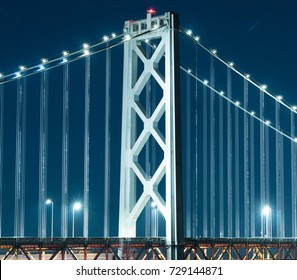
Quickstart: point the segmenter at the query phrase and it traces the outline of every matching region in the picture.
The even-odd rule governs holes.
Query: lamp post
[[[80,210],[82,206],[81,203],[77,202],[75,203],[74,203],[72,211],[72,238],[74,238],[74,222],[75,218],[74,220],[75,211],[76,211]]]
[[[51,205],[51,240],[53,240],[53,210],[54,206],[52,205],[54,205],[52,200],[48,199],[45,201],[46,205]]]
[[[271,214],[271,208],[267,205],[263,207],[262,211],[263,219],[264,219],[263,221],[265,225],[263,227],[263,234],[262,232],[263,237],[271,237],[272,231]],[[265,231],[264,233],[264,229],[265,227]]]

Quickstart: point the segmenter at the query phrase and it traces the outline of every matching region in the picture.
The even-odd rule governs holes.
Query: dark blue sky
[[[81,3],[75,3],[71,1],[51,1],[47,3],[33,0],[29,1],[6,1],[1,3],[0,10],[1,37],[0,56],[0,71],[7,71],[16,67],[21,64],[35,64],[42,56],[54,57],[64,49],[77,49],[84,41],[95,42],[107,33],[121,31],[125,20],[145,17],[146,9],[154,6],[159,14],[169,11],[179,12],[181,24],[199,34],[206,45],[218,49],[220,54],[227,59],[234,60],[237,65],[244,70],[251,72],[256,79],[269,85],[272,91],[279,92],[292,95],[294,90],[293,82],[295,78],[294,67],[296,60],[296,38],[297,26],[294,13],[297,4],[293,0],[277,1],[173,1],[166,0],[160,1],[95,1],[87,0]]]
[[[292,104],[297,104],[296,85],[297,72],[296,68],[297,58],[297,22],[295,13],[297,5],[294,1],[195,1],[191,0],[177,1],[102,1],[86,0],[82,2],[68,1],[55,1],[45,2],[33,0],[23,1],[15,0],[0,4],[0,23],[1,33],[0,56],[0,73],[14,73],[19,65],[37,65],[43,57],[53,58],[59,56],[63,50],[75,50],[80,48],[84,42],[92,43],[102,39],[103,35],[115,32],[122,32],[124,21],[145,18],[147,8],[154,7],[159,15],[171,10],[179,14],[181,25],[186,28],[192,29],[194,34],[199,35],[203,44],[218,50],[219,55],[228,61],[232,61],[244,72],[250,73],[255,80],[267,85],[272,93],[283,95],[285,100]],[[73,201],[82,197],[83,172],[82,151],[71,159],[70,173],[73,191],[69,193],[69,200]],[[27,221],[32,217],[35,225],[27,230],[28,235],[36,235],[36,202],[38,179],[36,175],[33,180],[26,183],[28,208]],[[77,123],[72,126],[72,136],[80,147],[83,147],[83,138],[80,133],[82,125],[83,115],[80,105],[84,102],[82,96],[78,96],[71,101],[71,112],[77,111],[73,118],[77,118]],[[50,166],[49,172],[49,193],[59,204],[61,175],[55,176],[57,170]],[[53,142],[49,148],[49,160],[52,166],[61,157],[60,136],[51,138]],[[92,166],[91,171],[94,184],[103,183],[102,162],[94,161]],[[34,151],[29,149],[30,156],[35,159],[34,164],[28,168],[29,178],[33,178],[38,170],[38,148]],[[50,113],[61,115],[61,97],[50,97]],[[92,152],[103,155],[103,142],[100,132],[94,130],[94,144],[97,138],[99,144],[93,145]],[[34,117],[34,113],[39,114],[38,107],[30,111],[28,130],[34,131],[39,125],[39,119]],[[11,160],[6,159],[6,170],[10,169],[11,177],[9,186],[14,190],[14,155]],[[94,211],[103,212],[102,194],[94,187],[94,197],[101,196],[101,203],[91,206]],[[61,132],[61,123],[56,123],[56,119],[50,119],[49,134],[54,135],[54,127]],[[94,236],[102,233],[102,218],[91,231]],[[73,70],[74,77],[81,77],[77,89],[83,89],[83,72]],[[12,130],[15,124],[15,113],[5,112],[6,122],[11,116]],[[4,221],[7,226],[6,235],[12,235],[12,224],[7,225],[10,219],[8,214]],[[118,197],[112,200],[115,218],[118,210]],[[114,84],[113,100],[118,98],[114,94],[121,94],[121,88]],[[105,116],[99,105],[93,105],[101,119]],[[39,103],[38,88],[31,96],[30,103],[34,104],[34,95]],[[99,96],[93,96],[93,104],[105,103]],[[33,145],[38,145],[38,134],[29,139]],[[4,208],[8,209],[13,196],[13,191],[7,200]],[[120,131],[114,128],[114,141],[120,137]],[[113,58],[115,64],[123,59],[118,53]],[[7,135],[5,141],[14,143],[13,133],[11,132],[12,141]],[[51,87],[52,92],[60,90],[58,84]],[[104,73],[104,67],[94,74],[97,75]],[[55,235],[59,235],[59,223],[57,223]],[[115,146],[113,153],[119,153],[119,147]],[[118,184],[117,179],[113,178],[112,186]],[[112,235],[116,235],[116,226],[113,226]],[[115,113],[113,118],[118,121],[120,116]],[[114,108],[120,112],[120,102]],[[115,163],[115,171],[120,167]],[[59,220],[59,212],[57,212],[57,221]]]

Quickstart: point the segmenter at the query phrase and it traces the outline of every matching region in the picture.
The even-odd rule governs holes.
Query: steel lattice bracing
[[[166,240],[159,238],[93,238],[55,239],[52,241],[49,239],[25,239],[3,238],[0,242],[0,259],[3,260],[148,260],[166,260],[168,255]],[[297,246],[296,239],[274,239],[220,238],[215,239],[209,238],[191,239],[187,238],[181,247],[182,251],[182,259],[189,260],[297,260]]]
[[[123,93],[122,134],[121,179],[120,202],[119,237],[136,237],[136,222],[145,207],[151,199],[153,200],[164,217],[166,224],[166,241],[169,246],[179,244],[183,235],[182,231],[181,182],[180,128],[179,89],[179,68],[177,52],[177,29],[178,25],[177,16],[167,12],[164,16],[152,18],[149,13],[146,20],[132,22],[128,21],[125,25],[127,40],[124,47],[124,70]],[[138,158],[140,153],[151,135],[153,137],[164,153],[164,157],[153,175],[149,176],[140,165]],[[149,118],[139,101],[140,95],[151,77],[157,82],[163,92],[163,96]],[[158,40],[158,45],[154,46],[154,51],[151,57],[147,58],[141,44],[147,42]],[[136,200],[136,177],[143,184],[143,191],[140,197]],[[166,199],[161,196],[158,189],[160,181],[165,177]],[[136,117],[140,118],[143,123],[143,129],[139,136],[136,135]],[[165,138],[158,128],[158,124],[163,115],[165,115]],[[144,66],[144,70],[138,78],[138,62],[139,58]],[[163,57],[165,58],[165,70],[163,74],[158,64]],[[174,249],[170,254],[173,259],[178,258],[177,253]]]

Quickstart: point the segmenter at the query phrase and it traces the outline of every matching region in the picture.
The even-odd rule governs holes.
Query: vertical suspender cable
[[[38,234],[39,238],[46,238],[46,207],[45,203],[47,196],[47,156],[48,122],[48,71],[41,71],[40,95],[40,135],[39,142],[40,140],[39,147],[39,221],[38,226],[39,224],[39,229]]]
[[[26,105],[27,99],[27,80],[25,76],[22,80],[22,110],[22,114],[21,119],[22,117],[21,126],[21,178],[20,176],[21,184],[21,192],[20,223],[20,236],[24,237],[25,225],[25,188],[26,156],[26,118],[27,112],[26,114],[27,103]]]
[[[208,237],[208,128],[208,110],[207,108],[208,102],[207,87],[203,85],[203,237]],[[197,134],[196,136],[196,142],[197,140]]]
[[[215,208],[215,200],[216,196],[215,189],[215,112],[214,108],[215,98],[215,94],[211,89],[210,91],[210,237],[215,237],[215,227],[216,223],[215,214],[216,213]],[[214,61],[214,57],[212,54],[210,57],[210,84],[211,88],[215,88],[215,74]]]
[[[285,237],[286,236],[285,223],[285,218],[286,220],[285,213],[285,203],[284,199],[285,199],[284,180],[284,152],[283,139],[283,135],[280,135],[280,176],[281,194],[281,217],[282,225],[281,223],[282,228],[282,232],[283,232],[281,237]]]
[[[191,205],[191,182],[192,184],[191,175],[191,154],[192,150],[191,149],[191,84],[190,75],[187,75],[187,88],[186,115],[186,130],[187,135],[186,142],[187,142],[186,149],[186,157],[187,161],[186,174],[186,237],[191,237]]]
[[[228,171],[227,176],[227,181],[228,187],[227,191],[228,219],[228,237],[232,237],[233,235],[233,206],[232,191],[233,193],[232,174],[233,176],[232,167],[233,163],[232,158],[232,120],[231,105],[229,101],[227,104],[227,158],[227,167]],[[232,73],[230,68],[228,66],[227,71],[227,94],[228,98],[232,99]]]
[[[63,123],[62,130],[63,128],[62,141],[62,195],[61,199],[62,203],[61,208],[61,238],[68,238],[68,170],[69,148],[69,64],[66,62],[63,67]]]
[[[280,188],[280,176],[279,159],[280,161],[279,146],[280,142],[279,137],[280,137],[277,131],[275,135],[276,139],[275,137],[276,144],[275,142],[276,154],[276,181],[276,228],[277,226],[276,231],[277,237],[281,237],[281,224],[280,205],[280,195],[281,197]],[[276,128],[279,129],[279,104],[276,100],[275,102],[275,114]]]
[[[106,51],[106,84],[105,91],[106,89],[105,102],[105,165],[104,188],[104,237],[108,237],[110,228],[109,224],[110,220],[110,109],[111,103],[110,105],[111,99],[110,95],[111,81],[111,49],[108,48]]]
[[[18,78],[17,83],[17,101],[16,124],[16,142],[15,179],[15,209],[14,232],[14,236],[19,237],[24,237],[24,230],[25,208],[25,147],[26,118],[26,78]]]
[[[270,129],[268,125],[265,128],[265,157],[266,167],[265,165],[266,170],[265,175],[266,173],[266,195],[265,200],[267,205],[270,205],[270,167],[269,160],[270,162],[269,155],[269,131]],[[271,231],[270,233],[271,227],[270,228],[271,222],[271,215],[270,215],[267,220],[266,223],[266,235],[267,237],[271,237]]]
[[[225,184],[224,177],[224,169],[225,171],[224,164],[224,117],[224,113],[223,115],[224,109],[223,105],[224,99],[220,97],[219,102],[219,211],[220,223],[219,221],[220,227],[220,237],[224,237],[225,236],[224,223],[224,212],[225,214],[224,207],[224,188]]]
[[[238,108],[236,105],[235,110],[235,237],[239,237],[240,235],[240,208],[239,201],[240,197],[239,192],[240,192],[239,187],[239,115]]]
[[[277,234],[278,237],[284,237],[284,218],[285,220],[284,213],[284,196],[283,175],[283,152],[282,137],[277,131],[276,134],[276,204]],[[278,131],[280,129],[279,116],[279,109],[280,105],[278,101],[276,99],[275,107],[276,127]]]
[[[20,180],[21,156],[20,154],[21,150],[20,145],[21,142],[20,137],[20,129],[21,107],[21,98],[22,94],[21,89],[22,91],[21,82],[19,78],[17,81],[17,87],[16,120],[16,149],[15,170],[15,194],[14,225],[14,236],[16,237],[20,237],[20,216],[19,212],[20,206],[20,193],[21,191]]]
[[[261,202],[260,206],[261,210],[261,236],[264,237],[264,218],[265,218],[262,212],[263,207],[266,205],[266,185],[265,164],[265,133],[264,135],[265,126],[263,122],[262,122],[260,124],[260,196]],[[261,89],[260,92],[260,119],[264,122],[264,93]]]
[[[83,234],[84,238],[88,238],[88,231],[89,211],[89,132],[90,120],[89,122],[90,114],[90,57],[88,54],[85,59],[85,105],[84,128],[84,205]]]
[[[250,192],[249,188],[250,180],[249,157],[249,120],[248,116],[246,112],[244,112],[244,236],[249,238],[250,234]],[[244,78],[244,109],[247,110],[248,106],[248,80]]]
[[[297,168],[296,161],[296,143],[292,141],[291,144],[291,194],[292,200],[291,198],[292,210],[292,237],[296,237],[297,235],[296,218],[297,220],[297,194],[296,169]],[[291,111],[291,136],[294,140],[295,138],[295,112]]]
[[[250,215],[251,232],[250,236],[255,238],[255,224],[256,226],[255,219],[255,162],[254,157],[255,153],[254,144],[254,118],[251,114],[250,119],[250,171],[251,175],[250,180],[250,190],[251,194],[250,203],[250,207],[251,217]]]
[[[195,200],[193,204],[193,207],[195,207],[195,214],[192,216],[195,218],[195,222],[193,224],[193,230],[192,234],[195,238],[197,236],[198,222],[198,82],[196,79],[195,86],[195,196]],[[196,43],[195,48],[195,72],[197,78],[198,72],[198,48]]]
[[[4,85],[0,83],[0,239],[2,236],[2,222],[3,204],[3,153],[4,127]]]
[[[22,237],[24,237],[25,225],[25,184],[26,164],[26,120],[27,112],[26,114],[27,106],[27,80],[25,76],[22,80],[23,80],[23,85],[22,116],[22,124],[21,122],[22,128],[21,136],[22,140],[22,151],[21,155],[22,158],[21,163],[22,161],[21,176],[22,191],[21,196],[21,213],[20,218],[21,216],[20,225],[21,225],[20,229],[20,233]]]

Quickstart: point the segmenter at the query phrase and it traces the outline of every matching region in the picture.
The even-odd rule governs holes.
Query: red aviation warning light
[[[152,15],[156,15],[156,10],[152,8],[151,8],[147,10],[147,13]]]

